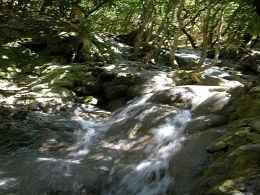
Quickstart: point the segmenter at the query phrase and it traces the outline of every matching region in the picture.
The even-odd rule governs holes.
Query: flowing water
[[[90,194],[115,195],[119,194],[132,195],[148,195],[171,194],[171,189],[177,181],[172,170],[174,170],[172,163],[174,158],[184,147],[187,139],[194,139],[185,132],[187,124],[193,119],[193,108],[216,93],[210,91],[209,87],[198,86],[190,87],[178,87],[174,89],[178,95],[174,98],[181,103],[182,107],[177,107],[150,101],[156,90],[169,90],[168,80],[163,87],[160,79],[158,88],[153,85],[153,92],[134,99],[129,102],[123,107],[117,110],[107,119],[97,121],[78,116],[38,116],[33,114],[21,128],[25,131],[36,131],[35,135],[39,135],[33,147],[20,147],[15,152],[1,155],[0,164],[0,194],[24,194],[28,195],[43,194]],[[209,157],[202,157],[198,164]],[[190,99],[190,102],[185,103],[184,99]],[[189,111],[189,104],[194,104]],[[205,146],[200,151],[206,151]],[[31,122],[36,125],[30,126]],[[157,78],[162,79],[162,75]],[[181,165],[178,171],[182,169]]]
[[[112,186],[110,190],[103,193],[104,194],[136,194],[145,195],[162,194],[166,193],[168,186],[173,182],[173,178],[168,174],[170,156],[171,157],[180,150],[182,145],[182,141],[185,139],[183,135],[183,131],[186,125],[185,124],[189,121],[191,116],[190,111],[186,110],[181,110],[175,117],[171,118],[167,118],[166,123],[159,126],[150,130],[150,132],[153,136],[156,142],[152,144],[145,147],[143,156],[144,158],[132,164],[127,165],[116,171],[117,167],[114,167],[111,172],[109,180]],[[116,172],[121,172],[125,174],[115,186],[113,183],[113,178]]]
[[[174,175],[170,172],[173,168],[171,162],[175,155],[181,150],[186,139],[187,135],[184,131],[188,123],[192,118],[192,110],[188,110],[185,104],[180,108],[150,101],[154,93],[133,99],[123,107],[117,110],[110,116],[108,120],[98,121],[88,120],[81,117],[57,118],[57,116],[44,118],[44,115],[38,118],[44,123],[36,122],[41,128],[43,139],[40,139],[38,148],[25,151],[20,150],[13,154],[5,156],[1,158],[0,180],[0,190],[2,194],[100,194],[104,195],[109,194],[149,195],[166,194],[175,182]],[[210,94],[206,94],[202,90],[201,94],[194,95],[193,103],[204,101]],[[52,124],[56,129],[62,123],[61,129],[70,126],[75,126],[74,131],[52,131]],[[186,98],[190,92],[185,93],[187,87],[177,87],[176,92]],[[199,89],[203,87],[194,87],[193,92]],[[50,149],[55,146],[55,150]],[[44,130],[46,134],[42,132]]]
[[[110,131],[119,134],[118,129],[114,130],[113,125],[119,124],[123,127],[131,121],[131,117],[135,119],[135,127],[142,123],[146,117],[150,115],[152,109],[156,110],[160,107],[166,109],[174,114],[166,117],[158,126],[148,129],[147,134],[150,140],[149,144],[145,145],[142,150],[138,151],[142,158],[137,158],[132,162],[123,166],[117,166],[117,162],[109,168],[107,178],[104,182],[102,194],[164,194],[167,190],[168,186],[175,180],[168,173],[170,159],[181,147],[184,139],[183,132],[187,123],[191,119],[191,114],[189,110],[174,109],[169,106],[161,105],[159,106],[147,101],[151,95],[147,95],[140,98],[136,98],[130,102],[124,107],[113,113],[109,120],[97,122],[74,117],[73,121],[80,124],[80,130],[72,135],[74,140],[71,144],[61,150],[47,153],[43,152],[41,153],[33,151],[19,154],[19,152],[1,159],[0,188],[4,194],[88,194],[84,183],[90,181],[93,176],[87,174],[89,169],[94,169],[94,166],[82,163],[86,158],[90,158],[95,155],[95,145],[105,140],[105,136],[110,134]],[[134,147],[136,143],[140,144],[146,135],[143,135],[133,139],[126,137],[127,132],[122,129],[122,137],[126,142],[115,142],[113,138],[107,141],[114,145],[115,147],[124,148],[124,151],[130,151]],[[58,141],[57,135],[51,134],[52,138],[47,140],[50,146]],[[45,121],[51,119],[41,119]],[[121,178],[118,178],[118,172],[119,174]],[[93,148],[94,152],[90,153]],[[101,139],[98,138],[101,134]]]

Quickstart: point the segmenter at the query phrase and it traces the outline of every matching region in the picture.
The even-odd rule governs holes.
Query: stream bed
[[[20,128],[28,138],[37,139],[32,146],[20,146],[17,150],[1,155],[0,186],[1,194],[138,194],[142,195],[171,194],[181,194],[188,193],[193,184],[193,180],[214,157],[206,152],[206,147],[214,140],[224,134],[227,121],[224,116],[217,114],[230,102],[230,95],[226,92],[227,88],[219,93],[219,87],[209,86],[169,86],[159,89],[130,101],[124,106],[111,113],[101,110],[91,110],[91,108],[79,108],[59,114],[44,114],[40,112],[31,112],[23,123]],[[92,120],[86,117],[89,113],[100,115],[99,120]],[[211,110],[204,109],[210,104]],[[168,104],[162,102],[167,98]]]

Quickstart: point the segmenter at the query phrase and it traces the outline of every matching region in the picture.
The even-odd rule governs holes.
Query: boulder
[[[241,146],[231,153],[224,159],[215,161],[204,171],[202,178],[197,186],[192,190],[192,194],[234,194],[259,194],[260,190],[259,184],[260,182],[259,173],[260,151],[260,144],[255,145],[249,144],[247,145]]]
[[[214,159],[214,155],[210,155],[205,149],[211,142],[220,137],[223,133],[223,131],[219,131],[219,128],[213,128],[200,133],[198,133],[188,137],[187,140],[184,141],[182,149],[170,160],[170,165],[171,169],[169,170],[171,175],[174,177],[174,181],[173,185],[171,185],[169,190],[171,193],[176,195],[191,194],[190,191],[194,185],[197,179],[202,173],[205,167]],[[198,193],[193,193],[196,194]]]
[[[127,93],[129,97],[134,97],[139,96],[150,93],[153,91],[157,91],[161,90],[165,88],[169,88],[173,86],[175,86],[175,84],[172,78],[169,77],[167,73],[159,71],[153,71],[145,70],[136,74],[135,75],[135,81],[133,85],[128,89]]]
[[[241,97],[233,103],[236,109],[232,116],[233,121],[229,122],[226,133],[221,137],[214,141],[206,148],[209,153],[219,154],[215,160],[206,168],[198,180],[191,192],[193,194],[234,194],[232,193],[241,194],[260,194],[259,182],[260,184],[259,175],[259,170],[258,165],[260,161],[260,139],[259,126],[260,122],[259,101],[259,87],[254,87],[246,94]]]
[[[113,82],[107,82],[103,83],[103,88],[106,99],[107,98],[111,100],[117,99],[118,98],[123,97],[127,95],[128,86],[123,84],[116,84]]]
[[[207,130],[207,129],[215,127],[219,127],[223,126],[227,124],[229,120],[227,117],[219,115],[213,114],[207,114],[203,115],[200,116],[196,117],[195,117],[190,121],[189,121],[185,130],[185,132],[190,133],[188,134],[195,133],[201,131]]]
[[[255,72],[256,74],[259,73],[260,73],[260,52],[254,52],[252,53],[251,53],[247,55],[246,55],[241,59],[240,60],[238,64],[239,65],[239,69],[247,71],[245,70],[247,70]]]
[[[160,91],[156,92],[148,101],[155,102],[159,103],[166,104],[176,107],[186,109],[193,107],[193,106],[192,102],[195,95],[192,91],[187,88],[183,87],[172,87],[174,88],[167,89]]]
[[[200,52],[198,52],[190,50],[186,50],[182,49],[183,50],[179,50],[175,55],[175,59],[178,65],[181,69],[188,70],[192,69],[197,67],[197,61],[199,60],[200,56]]]
[[[207,99],[197,106],[193,112],[195,115],[208,114],[216,114],[225,113],[231,100],[231,95],[225,92],[218,92],[214,95],[207,98]]]

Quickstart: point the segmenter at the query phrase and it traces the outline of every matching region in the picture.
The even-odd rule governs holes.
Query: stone
[[[192,191],[192,194],[239,194],[243,191],[243,194],[258,194],[260,191],[259,183],[260,183],[259,173],[260,151],[260,144],[249,144],[247,145],[241,146],[231,153],[225,158],[220,158],[216,161],[215,161],[205,170],[201,179],[195,186]]]
[[[116,84],[112,82],[105,82],[104,84],[103,82],[103,87],[104,93],[106,98],[110,99],[110,100],[119,98],[120,97],[126,96],[127,94],[128,86],[126,85],[120,84]]]
[[[227,117],[219,115],[213,114],[208,114],[200,116],[194,118],[190,121],[188,123],[186,129],[185,127],[185,132],[191,134],[191,133],[195,133],[201,131],[202,131],[215,127],[220,127],[227,124],[229,120]]]
[[[182,49],[184,50],[179,50],[175,55],[175,59],[178,65],[181,69],[187,70],[187,69],[189,70],[194,68],[197,67],[197,63],[200,57],[200,53],[199,52],[195,52],[190,50],[186,50]]]
[[[257,117],[257,118],[253,120],[253,121],[249,123],[249,125],[253,130],[254,131],[258,132],[259,134],[260,132],[260,117]]]
[[[210,154],[204,149],[212,142],[223,134],[223,130],[219,131],[219,128],[212,128],[207,131],[201,132],[188,137],[183,143],[182,149],[175,155],[171,158],[170,163],[170,173],[174,179],[174,183],[170,187],[170,194],[174,194],[178,195],[189,194],[190,190],[194,185],[199,175],[201,175],[203,171],[215,156]]]
[[[194,96],[195,96],[193,92],[187,88],[181,87],[173,87],[173,88],[162,90],[155,93],[151,97],[148,101],[153,102],[155,102],[169,105],[184,109],[193,107],[193,101],[192,103]]]
[[[219,92],[214,95],[207,98],[207,99],[197,106],[193,112],[195,115],[206,114],[216,114],[225,113],[231,100],[231,98],[230,94],[223,92]]]
[[[253,53],[246,55],[241,59],[240,59],[239,63],[238,63],[240,67],[239,68],[243,70],[248,70],[252,71],[256,73],[260,73],[260,52],[253,52]]]
[[[104,108],[110,111],[114,111],[119,108],[125,105],[128,100],[128,98],[124,97],[119,98],[114,100],[109,101],[107,105],[104,106]]]

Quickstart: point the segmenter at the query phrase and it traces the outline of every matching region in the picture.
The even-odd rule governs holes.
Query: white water
[[[158,127],[150,130],[155,139],[155,143],[151,145],[146,146],[145,150],[143,155],[145,158],[133,164],[127,165],[119,169],[118,171],[116,166],[110,174],[110,183],[111,189],[108,191],[106,191],[102,194],[117,194],[150,195],[164,194],[169,186],[175,180],[168,174],[169,162],[170,158],[177,152],[181,149],[183,139],[185,139],[183,135],[183,131],[186,127],[186,123],[190,120],[191,116],[190,111],[186,110],[182,110],[173,118],[168,118],[165,124],[161,125]],[[115,177],[116,172],[122,172],[126,175],[118,183],[114,184],[113,177]]]

